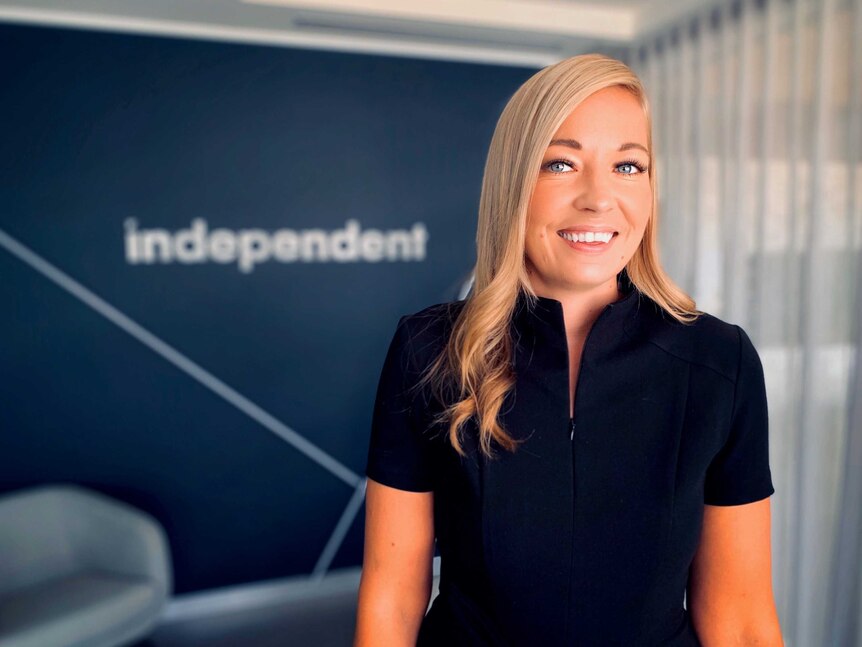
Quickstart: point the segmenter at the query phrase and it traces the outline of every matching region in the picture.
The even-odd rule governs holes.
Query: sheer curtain
[[[631,51],[631,63],[648,86],[654,112],[660,190],[663,263],[673,277],[697,300],[699,307],[747,329],[764,362],[770,408],[770,450],[775,494],[772,499],[774,588],[786,645],[795,647],[862,646],[860,632],[862,568],[862,394],[860,327],[862,263],[862,0],[769,0],[720,3],[668,29],[644,36]]]

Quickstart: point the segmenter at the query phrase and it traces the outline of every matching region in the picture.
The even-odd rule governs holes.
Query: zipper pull
[[[570,440],[572,440],[573,442],[574,437],[575,425],[574,418],[570,418]]]

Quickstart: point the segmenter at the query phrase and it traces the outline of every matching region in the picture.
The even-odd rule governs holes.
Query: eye
[[[543,169],[545,169],[553,173],[562,173],[566,171],[565,166],[572,170],[573,164],[566,160],[561,159],[557,159],[549,162],[543,165]]]
[[[624,175],[635,175],[646,172],[646,167],[635,160],[628,160],[618,164],[616,168]]]

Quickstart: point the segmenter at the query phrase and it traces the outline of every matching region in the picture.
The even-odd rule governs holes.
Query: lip
[[[584,226],[572,227],[559,230],[557,232],[564,232],[568,233],[581,232],[618,233],[618,231],[611,227],[603,226],[588,226]]]
[[[558,238],[569,247],[574,250],[585,254],[594,255],[602,254],[608,251],[614,244],[619,235],[614,235],[608,243],[603,243],[597,246],[595,243],[577,242],[570,241],[558,234]],[[590,229],[569,229],[565,230],[559,230],[564,232],[579,231],[603,231],[608,232],[614,230]]]

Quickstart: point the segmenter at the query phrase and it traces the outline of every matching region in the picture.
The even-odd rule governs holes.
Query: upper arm
[[[723,445],[714,456],[706,472],[704,488],[704,514],[700,543],[691,566],[686,602],[703,647],[755,644],[781,645],[781,635],[773,597],[771,571],[770,495],[774,493],[769,464],[768,411],[763,367],[756,349],[743,329],[736,325],[739,340],[737,369],[729,428]]]
[[[365,473],[367,477],[390,487],[415,492],[427,492],[432,490],[435,476],[433,451],[428,436],[424,434],[420,424],[417,408],[421,407],[421,400],[413,390],[420,374],[411,349],[411,337],[407,323],[407,317],[402,317],[391,340],[379,377],[371,424],[371,429]]]
[[[779,625],[773,597],[771,577],[770,498],[743,505],[729,506],[705,505],[703,526],[700,544],[692,563],[687,594],[687,605],[700,640],[705,647],[744,644],[744,636],[768,637],[767,645],[781,645]]]
[[[730,415],[730,422],[723,445],[712,459],[705,476],[704,491],[704,504],[719,506],[736,506],[761,500],[774,493],[769,462],[769,418],[765,376],[760,358],[752,342],[742,328],[735,326],[738,334],[737,369]]]
[[[410,391],[416,382],[417,370],[411,350],[411,337],[407,324],[408,317],[402,317],[393,336],[380,374],[373,413],[366,470],[367,481],[366,500],[366,556],[370,558],[369,567],[375,571],[395,565],[399,571],[391,573],[401,579],[408,575],[413,583],[418,576],[424,579],[433,554],[434,535],[433,518],[433,488],[435,473],[434,452],[418,421],[416,395]]]
[[[432,586],[432,564],[435,536],[433,511],[435,470],[434,451],[420,424],[417,399],[411,388],[416,382],[417,369],[406,318],[402,317],[396,329],[381,370],[373,412],[366,470],[366,516],[363,563],[357,611],[356,645],[414,645],[427,608]]]

